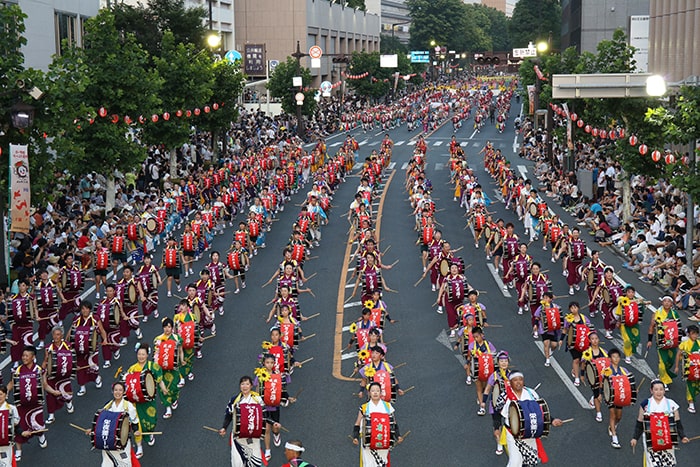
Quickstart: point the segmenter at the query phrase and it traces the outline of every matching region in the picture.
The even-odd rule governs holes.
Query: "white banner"
[[[30,229],[30,220],[29,220],[31,200],[31,193],[28,154],[28,149],[26,145],[14,145],[10,144],[10,232],[16,232],[28,234]]]

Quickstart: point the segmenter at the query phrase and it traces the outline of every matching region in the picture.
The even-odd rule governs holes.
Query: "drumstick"
[[[411,431],[412,430],[408,430],[402,437],[404,441],[409,435],[410,435]]]
[[[493,324],[487,323],[488,325],[484,327],[488,327],[491,328],[493,327],[498,328],[502,328],[503,326],[504,325]]]
[[[394,371],[395,370],[404,366],[408,363],[404,362],[398,365],[393,367]]]
[[[202,342],[208,339],[215,337],[217,335],[210,335],[201,339]]]
[[[689,442],[695,440],[700,439],[700,434],[699,436],[695,436],[688,439]]]
[[[155,432],[143,432],[140,434],[145,435],[161,435],[164,433],[161,431],[157,431]]]
[[[302,389],[301,387],[293,397],[294,399],[298,399],[298,396],[303,392],[304,388],[302,386]]]
[[[426,276],[424,275],[426,274],[422,275],[420,279],[415,283],[414,282],[414,287],[418,287],[417,286]]]
[[[541,385],[541,383],[539,383],[535,386],[534,390],[536,391]]]
[[[463,246],[460,246],[460,247],[456,249],[452,249],[451,252],[454,253],[458,252],[463,249]]]
[[[48,428],[44,428],[44,429],[30,431],[31,434],[38,434],[48,432],[49,430]]]
[[[403,391],[404,393],[404,395],[408,392],[414,389],[415,387],[416,386],[412,386]]]
[[[309,320],[319,316],[320,315],[320,311],[319,313],[315,313],[315,314],[308,317],[304,317],[307,318],[304,320]]]
[[[643,377],[636,389],[637,389],[638,392],[639,390],[644,383],[646,379],[646,377]]]
[[[385,251],[381,253],[381,255],[385,255],[389,250],[392,246],[393,245],[389,245],[385,250]]]
[[[574,420],[574,418],[570,418],[565,420],[562,420],[561,424],[562,422],[562,424],[570,422]]]
[[[313,334],[306,336],[304,336],[301,340],[300,338],[300,342],[303,342],[309,339],[310,339],[316,335],[316,333],[313,333]]]
[[[77,425],[72,423],[69,423],[70,426],[81,431],[85,433],[90,433],[90,430]]]
[[[203,426],[203,430],[204,429],[214,432],[218,434],[219,432],[220,431],[216,429],[208,426]]]
[[[307,282],[311,279],[317,275],[317,272],[316,272],[309,276],[310,277],[305,278],[306,283]]]
[[[400,259],[397,259],[396,261],[392,263],[389,267],[392,267],[399,263]]]
[[[314,358],[315,357],[311,357],[299,363],[300,367],[304,365],[304,364],[309,362],[313,360]]]

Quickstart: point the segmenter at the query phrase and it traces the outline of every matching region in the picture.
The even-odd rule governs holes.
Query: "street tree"
[[[550,48],[556,50],[560,48],[561,22],[562,11],[560,0],[519,0],[514,7],[513,14],[509,24],[509,33],[512,46],[518,48],[527,47],[530,41],[534,43],[544,40],[551,40]]]
[[[459,0],[407,0],[406,4],[409,8],[412,21],[410,28],[411,37],[410,44],[412,50],[425,50],[433,43],[458,52],[475,52],[492,50],[492,42],[488,32],[483,29],[474,17],[470,15],[466,5]],[[488,19],[484,14],[483,18]]]
[[[313,80],[310,71],[306,68],[299,65],[294,57],[288,57],[286,62],[280,62],[270,76],[267,86],[272,97],[281,99],[282,109],[289,114],[295,114],[297,105],[294,96],[301,90],[292,86],[293,82],[293,77],[298,76],[302,77],[302,86],[305,97],[302,109],[302,114],[308,116],[312,115],[316,108],[316,101],[314,100],[315,90],[308,88]]]
[[[380,37],[380,52],[383,54],[401,54],[406,55],[409,51],[407,46],[403,43],[396,37],[391,35],[381,34]]]
[[[348,79],[347,83],[350,88],[354,90],[357,95],[366,96],[373,100],[376,100],[387,95],[394,88],[395,82],[398,90],[404,86],[403,79],[400,78],[396,81],[396,73],[404,75],[411,73],[411,67],[409,59],[404,55],[398,54],[398,68],[384,68],[380,67],[380,52],[354,52],[347,70],[349,75],[360,75],[366,73],[369,75],[360,79]]]
[[[138,169],[147,154],[144,146],[128,135],[133,135],[133,126],[128,121],[137,122],[139,116],[149,116],[160,107],[160,90],[162,82],[156,69],[148,69],[149,57],[131,33],[122,34],[116,29],[112,13],[107,10],[101,10],[98,15],[86,21],[83,48],[67,47],[62,55],[55,57],[49,68],[50,87],[47,92],[47,107],[52,119],[52,146],[60,159],[60,164],[75,176],[79,177],[93,171],[102,173],[107,177],[106,209],[110,210],[114,206],[115,194],[115,171],[126,172]],[[101,108],[105,117],[100,116]]]
[[[187,117],[185,110],[200,109],[209,102],[212,95],[212,88],[214,80],[211,55],[206,51],[200,51],[192,44],[177,43],[174,36],[170,31],[166,31],[163,36],[160,56],[154,59],[157,72],[163,82],[159,94],[161,105],[158,111],[170,113],[169,118],[147,123],[144,129],[143,140],[149,144],[164,144],[170,155],[170,177],[177,177],[177,166],[176,149],[189,141],[192,122],[198,120],[197,116]]]

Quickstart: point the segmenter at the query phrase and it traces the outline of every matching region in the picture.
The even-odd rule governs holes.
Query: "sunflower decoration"
[[[569,323],[573,323],[574,319],[574,318],[573,314],[569,314],[565,316],[566,321]]]
[[[263,383],[267,381],[270,377],[270,373],[269,372],[266,368],[262,367],[255,369],[255,374],[260,382]]]
[[[268,341],[263,341],[261,346],[263,350],[268,350],[272,347],[272,343]]]
[[[612,369],[609,367],[608,367],[603,370],[603,376],[606,377],[610,377],[612,374]]]
[[[357,323],[353,322],[349,327],[349,332],[354,334],[357,330]]]
[[[371,366],[369,366],[365,371],[365,375],[367,378],[371,378],[376,374],[376,370]]]
[[[369,358],[369,352],[367,349],[363,349],[358,352],[358,359],[363,360],[367,360],[365,359]]]
[[[621,305],[619,306],[625,307],[629,306],[631,301],[630,300],[628,297],[623,296],[623,297],[618,298],[618,303]]]
[[[375,304],[374,303],[372,300],[366,300],[364,303],[364,307],[370,309],[370,310],[373,309]]]

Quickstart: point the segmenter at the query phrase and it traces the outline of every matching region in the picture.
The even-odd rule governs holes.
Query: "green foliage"
[[[176,43],[194,44],[198,48],[205,47],[205,38],[207,31],[205,20],[208,16],[208,12],[204,7],[186,8],[183,0],[148,0],[146,5],[139,3],[135,6],[129,5],[122,2],[114,2],[110,8],[115,17],[115,23],[118,31],[133,33],[140,44],[153,56],[160,56],[161,44],[165,32],[170,31],[173,35]]]
[[[380,52],[383,54],[401,54],[405,55],[409,53],[408,47],[403,43],[396,37],[391,35],[381,34],[380,37]]]
[[[174,35],[170,31],[166,31],[163,36],[161,48],[161,56],[154,58],[156,70],[163,82],[160,92],[161,108],[155,110],[173,112],[179,109],[183,110],[198,107],[209,101],[212,94],[213,74],[211,67],[211,58],[205,51],[198,52],[193,44],[176,43]],[[171,115],[170,121],[161,120],[156,123],[148,123],[144,130],[144,141],[151,144],[163,143],[168,148],[173,148],[181,145],[188,141],[192,122],[186,118],[181,118]]]
[[[551,37],[550,47],[555,50],[559,49],[561,30],[561,5],[559,0],[519,0],[516,4],[509,25],[510,40],[513,47],[520,48],[527,47],[530,42],[547,41]]]
[[[240,69],[240,60],[233,64],[225,60],[221,60],[214,63],[212,68],[213,76],[212,92],[211,101],[222,104],[217,111],[206,114],[202,114],[200,127],[211,132],[216,135],[223,132],[229,127],[230,123],[237,120],[238,116],[238,109],[236,105],[236,101],[243,89],[245,78]]]
[[[489,22],[488,26],[484,25],[483,29],[487,32],[491,39],[492,43],[492,51],[504,51],[511,52],[510,37],[508,29],[509,21],[504,12],[484,5],[473,4],[472,7],[478,10],[482,10],[487,17]]]
[[[473,10],[459,0],[407,0],[406,4],[409,8],[412,21],[410,28],[411,35],[410,46],[412,50],[428,50],[432,40],[437,44],[460,53],[465,52],[470,53],[491,50],[493,44],[489,35],[490,23],[486,14],[480,11]],[[478,17],[482,24],[478,23]]]
[[[354,8],[364,11],[366,10],[365,0],[347,0],[345,3],[347,7]]]
[[[296,76],[301,76],[304,89],[311,85],[312,79],[311,73],[307,68],[299,66],[296,60],[292,57],[288,57],[286,62],[280,62],[269,79],[267,86],[272,97],[281,98],[282,107],[284,111],[290,114],[296,114],[296,102],[294,96],[299,90],[292,87],[292,78]],[[312,116],[317,104],[313,98],[315,94],[314,90],[308,89],[304,91],[305,97],[302,112],[303,115]]]
[[[410,60],[404,55],[398,54],[398,68],[384,68],[380,67],[380,52],[374,52],[370,53],[364,52],[354,52],[348,68],[348,74],[361,74],[366,72],[370,74],[365,78],[353,80],[347,80],[348,86],[355,91],[356,94],[369,97],[372,99],[377,99],[386,95],[393,89],[395,80],[395,73],[398,72],[405,75],[411,73],[411,67]],[[401,89],[404,85],[403,79],[399,79],[397,89]]]
[[[676,163],[665,167],[665,173],[673,185],[685,192],[691,194],[696,201],[700,196],[700,171],[696,160],[698,153],[695,143],[700,137],[700,88],[693,86],[682,86],[675,103],[675,109],[669,109],[662,107],[658,107],[648,110],[645,117],[646,122],[655,127],[663,136],[666,141],[679,145],[688,145],[695,154],[690,154],[688,164],[683,163],[681,155],[676,151]],[[660,149],[660,144],[653,149]]]
[[[104,173],[105,168],[117,168],[124,172],[136,169],[145,157],[145,148],[127,136],[129,129],[122,117],[128,115],[135,121],[140,115],[149,116],[160,107],[159,93],[162,83],[156,69],[148,69],[149,58],[131,33],[122,34],[116,29],[113,14],[103,9],[98,15],[86,21],[85,48],[68,48],[62,56],[55,58],[49,69],[50,86],[47,93],[46,104],[51,116],[54,139],[52,145],[61,158],[61,165],[77,177],[95,170]],[[108,117],[102,118],[97,115],[98,109],[103,106],[107,109]],[[122,118],[116,123],[112,123],[111,114]]]

